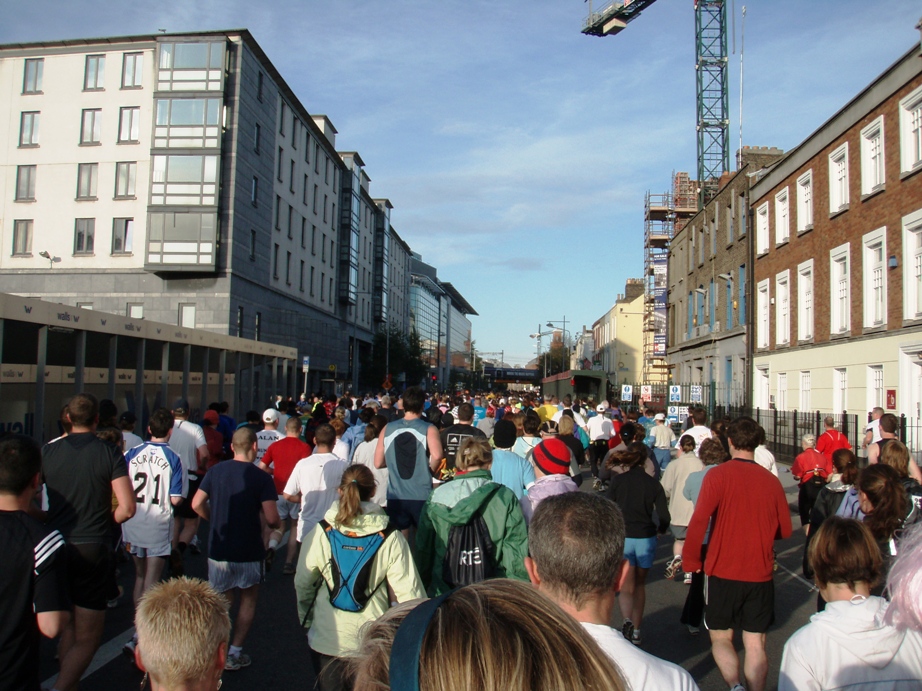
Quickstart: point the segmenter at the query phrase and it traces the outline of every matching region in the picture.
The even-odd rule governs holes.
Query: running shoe
[[[276,552],[275,548],[269,548],[266,550],[265,565],[265,573],[270,573]]]
[[[682,562],[682,557],[679,555],[675,555],[667,564],[665,571],[665,578],[670,580],[674,578],[681,568]]]
[[[631,641],[633,636],[634,630],[634,626],[631,620],[625,619],[622,625],[621,632],[625,639]]]
[[[124,593],[123,587],[119,585],[118,588],[118,596],[112,599],[107,601],[107,608],[112,609],[118,607],[120,603],[120,599]]]
[[[296,568],[295,564],[291,563],[285,563],[281,572],[285,575],[292,575],[296,573]]]
[[[226,661],[225,670],[230,671],[236,671],[242,668],[250,666],[252,661],[250,657],[246,654],[241,652],[239,655],[228,655]]]
[[[200,541],[197,535],[193,537],[188,546],[190,553],[194,555],[198,555],[201,554],[201,550]]]
[[[692,583],[692,578],[693,574],[687,571],[684,575],[684,581],[683,581],[685,585],[691,585]]]
[[[594,478],[593,483],[593,490],[596,491],[601,491],[602,489],[602,481],[598,478]]]
[[[631,635],[630,642],[634,645],[639,647],[642,643],[642,638],[640,632],[636,630],[634,630]]]
[[[700,631],[700,627],[697,626],[687,625],[687,629],[690,635],[695,636],[699,635]]]
[[[137,643],[136,639],[133,637],[123,646],[122,651],[125,656],[134,661],[135,657],[135,651]]]

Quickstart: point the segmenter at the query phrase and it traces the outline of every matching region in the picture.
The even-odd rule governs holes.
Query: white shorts
[[[171,544],[169,541],[156,547],[142,547],[132,544],[127,545],[129,553],[133,556],[140,558],[160,557],[164,558],[169,556],[171,552]]]
[[[277,508],[281,521],[289,518],[295,521],[299,518],[301,506],[300,502],[291,502],[285,499],[283,495],[278,495],[277,504]]]
[[[246,589],[259,584],[262,580],[264,561],[248,562],[234,562],[216,561],[208,558],[208,581],[216,591],[222,593],[236,588]]]

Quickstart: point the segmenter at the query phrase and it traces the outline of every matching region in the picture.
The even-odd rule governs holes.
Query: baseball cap
[[[219,415],[216,411],[212,410],[206,410],[203,416],[203,420],[213,425],[218,425],[220,420]]]
[[[564,475],[569,475],[571,452],[564,442],[557,438],[547,438],[534,447],[532,458],[539,469],[547,475],[559,474]]]
[[[596,407],[596,411],[602,413],[606,411],[606,406],[602,404],[600,404]]]
[[[173,412],[184,415],[189,413],[189,405],[188,400],[180,398],[175,401],[172,408]]]
[[[275,423],[280,420],[280,416],[278,411],[274,408],[270,408],[265,410],[262,416],[263,422],[268,423]]]
[[[663,421],[666,419],[664,414],[662,413],[657,413],[654,417],[655,422],[656,421]]]
[[[554,435],[559,434],[558,423],[552,420],[548,420],[541,424],[539,431],[540,434],[547,434]]]

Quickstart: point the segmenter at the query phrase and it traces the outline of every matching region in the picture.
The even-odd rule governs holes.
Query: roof
[[[440,284],[449,295],[452,301],[461,312],[467,315],[472,315],[479,316],[475,310],[457,290],[451,283],[444,282],[440,282]]]

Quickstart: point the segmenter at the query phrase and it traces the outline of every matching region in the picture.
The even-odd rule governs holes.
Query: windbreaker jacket
[[[489,470],[475,470],[457,476],[433,491],[423,508],[416,538],[416,550],[420,576],[430,596],[434,597],[451,589],[442,579],[442,567],[452,526],[465,525],[478,513],[482,516],[494,545],[494,572],[496,577],[529,581],[524,565],[524,558],[527,554],[527,530],[524,518],[514,493],[506,487],[494,484]]]
[[[888,604],[881,598],[872,596],[864,600],[828,602],[825,611],[812,615],[810,623],[793,634],[784,647],[778,687],[779,691],[819,691],[823,689],[847,689],[851,691],[903,690],[918,689],[922,678],[922,634],[912,630],[901,631],[882,622]]]
[[[378,584],[383,578],[388,582],[375,590],[362,612],[351,612],[335,608],[329,600],[329,586],[332,582],[330,540],[319,523],[307,535],[304,540],[295,578],[295,585],[299,618],[308,630],[308,641],[311,648],[321,654],[337,657],[355,656],[358,652],[361,640],[361,629],[366,623],[376,620],[389,608],[388,585],[392,588],[398,602],[404,602],[425,597],[425,592],[407,542],[400,530],[394,530],[383,543],[375,556],[369,579],[370,584]],[[345,529],[335,521],[339,506],[337,499],[323,517],[334,528],[364,536],[383,530],[388,526],[388,517],[377,504],[366,502],[361,503],[362,514]]]

